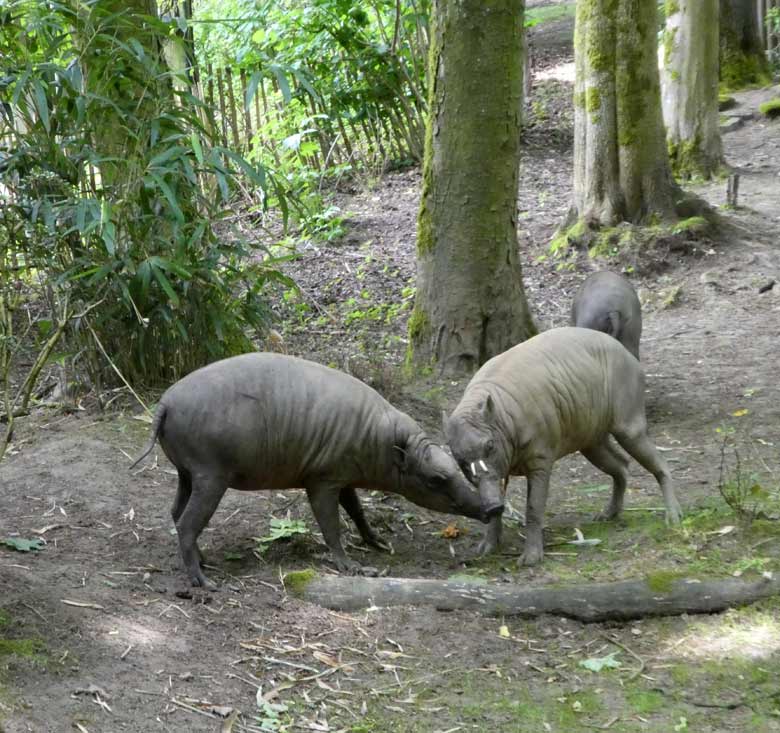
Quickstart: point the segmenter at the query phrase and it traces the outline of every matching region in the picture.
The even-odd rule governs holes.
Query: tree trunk
[[[526,585],[476,583],[421,579],[318,576],[309,571],[288,574],[285,582],[289,592],[330,609],[352,611],[372,606],[431,606],[441,611],[470,610],[493,616],[511,616],[534,617],[544,614],[569,617],[585,622],[622,621],[646,617],[719,612],[731,607],[748,604],[780,593],[780,579],[761,579],[754,581],[732,578],[717,580],[681,579],[672,581],[664,578],[563,587],[531,588]]]
[[[763,85],[771,83],[771,78],[761,36],[761,30],[754,0],[720,0],[720,80],[723,88],[728,90],[739,89],[749,85]]]
[[[523,78],[522,65],[523,3],[516,0],[467,0],[457,3],[440,0],[434,3],[432,36],[429,54],[429,115],[426,128],[422,197],[418,220],[418,273],[416,305],[409,324],[410,359],[419,366],[436,362],[444,374],[470,373],[491,357],[536,333],[523,288],[516,230],[520,123]]]
[[[577,4],[575,32],[575,111],[574,212],[580,221],[590,227],[612,226],[622,221],[641,223],[673,217],[673,184],[666,149],[660,99],[660,85],[657,64],[656,5],[643,0],[593,0]]]
[[[679,180],[696,175],[708,179],[722,167],[723,155],[719,127],[718,90],[719,7],[719,0],[667,0],[667,17],[663,48],[662,98],[664,119],[667,130],[667,143],[673,172]]]

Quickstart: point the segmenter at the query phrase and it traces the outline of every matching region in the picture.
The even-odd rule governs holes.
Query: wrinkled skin
[[[444,420],[444,431],[452,452],[467,477],[478,487],[490,525],[480,548],[482,555],[496,550],[500,541],[504,481],[511,475],[527,476],[526,541],[521,563],[534,566],[543,558],[542,529],[551,471],[555,460],[577,451],[614,480],[611,500],[598,519],[613,519],[621,513],[626,485],[627,458],[611,440],[610,436],[657,479],[663,495],[668,523],[679,523],[681,515],[668,467],[648,436],[644,400],[644,375],[639,362],[613,338],[591,329],[567,327],[549,330],[488,361],[472,379],[454,413]]]
[[[602,271],[590,275],[582,284],[574,297],[571,316],[571,325],[600,331],[609,335],[618,340],[632,354],[639,360],[639,346],[642,330],[641,304],[632,285],[621,275],[608,271]]]
[[[380,549],[384,547],[367,522],[355,491],[357,487],[395,492],[428,509],[484,520],[479,497],[446,450],[432,442],[411,418],[397,410],[367,385],[341,372],[305,360],[279,354],[253,353],[226,359],[197,370],[173,385],[162,397],[155,419],[152,438],[143,458],[152,449],[156,438],[179,473],[178,491],[171,512],[177,530],[182,561],[193,585],[215,588],[203,573],[197,541],[228,487],[248,491],[305,487],[313,512],[339,571],[356,572],[361,566],[346,555],[340,540],[339,503],[353,520],[366,544]]]

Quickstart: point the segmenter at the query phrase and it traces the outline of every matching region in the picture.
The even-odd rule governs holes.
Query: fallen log
[[[711,613],[754,602],[780,593],[780,579],[764,577],[754,580],[736,578],[714,579],[680,578],[672,579],[667,575],[651,576],[646,579],[584,585],[535,588],[523,585],[425,579],[379,578],[320,575],[310,570],[289,573],[284,577],[288,592],[303,599],[333,610],[352,611],[369,607],[412,606],[433,607],[439,611],[474,610],[487,615],[533,617],[545,614],[564,616],[585,622],[622,621],[652,616]]]

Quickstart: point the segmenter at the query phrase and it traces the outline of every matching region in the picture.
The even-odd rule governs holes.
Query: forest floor
[[[0,468],[0,538],[41,538],[43,548],[25,553],[0,548],[0,730],[45,732],[307,730],[358,733],[492,731],[571,733],[577,731],[780,731],[780,599],[717,615],[587,625],[557,617],[524,620],[409,608],[336,614],[286,594],[284,574],[313,566],[327,572],[327,557],[302,492],[227,493],[202,541],[221,591],[207,594],[188,588],[179,563],[169,509],[177,479],[162,455],[130,473],[127,466],[146,440],[148,427],[133,409],[65,414],[42,410],[20,423],[11,454]],[[780,571],[778,503],[780,285],[760,294],[759,288],[780,275],[780,122],[759,119],[757,105],[777,89],[737,93],[741,126],[723,135],[727,160],[741,175],[740,207],[725,211],[725,179],[689,187],[720,209],[725,221],[718,234],[689,241],[683,251],[656,250],[637,263],[633,277],[644,304],[643,362],[648,374],[648,408],[653,436],[672,466],[686,518],[680,529],[666,529],[654,480],[634,466],[623,519],[595,524],[590,518],[608,499],[607,481],[578,456],[561,461],[555,470],[548,504],[545,560],[540,568],[520,569],[522,480],[511,482],[504,544],[498,556],[474,560],[481,524],[426,512],[396,498],[370,494],[364,500],[370,520],[394,548],[385,556],[354,545],[349,552],[393,576],[473,579],[541,585],[647,577],[661,584],[673,574],[722,576]],[[466,383],[432,376],[410,383],[402,377],[406,322],[413,300],[415,220],[419,195],[420,171],[407,169],[334,196],[347,233],[331,243],[307,243],[289,270],[302,286],[301,296],[284,292],[277,326],[287,351],[347,369],[368,381],[438,436],[441,410],[454,407]],[[534,84],[525,132],[520,190],[520,244],[527,294],[540,329],[566,324],[573,291],[589,271],[609,265],[584,255],[559,262],[549,255],[548,243],[571,203],[571,19],[534,28]],[[256,538],[268,535],[271,517],[303,519],[310,531],[258,553]],[[734,515],[718,487],[745,490],[745,507],[763,511],[754,521]],[[602,544],[584,548],[566,544],[576,529]],[[592,673],[579,663],[607,656],[617,665]]]

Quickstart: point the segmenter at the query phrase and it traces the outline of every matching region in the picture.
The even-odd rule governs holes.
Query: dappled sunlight
[[[534,81],[542,81],[553,80],[570,83],[575,82],[575,65],[573,61],[561,63],[557,65],[534,73]]]
[[[123,647],[158,649],[163,648],[175,651],[186,651],[189,646],[185,636],[174,632],[172,625],[170,629],[162,628],[159,620],[150,617],[147,624],[120,617],[114,617],[103,621],[96,630],[96,634],[107,642],[116,644]]]
[[[664,656],[674,656],[690,660],[756,660],[765,659],[780,652],[780,620],[764,615],[747,614],[738,612],[730,612],[716,618],[709,619],[707,623],[698,623],[681,636],[669,640]]]

